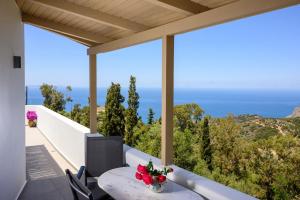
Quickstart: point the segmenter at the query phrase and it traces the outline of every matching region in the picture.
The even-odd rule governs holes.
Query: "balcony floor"
[[[26,169],[27,183],[18,199],[23,200],[36,200],[40,199],[47,200],[69,200],[73,199],[72,194],[66,179],[64,171],[67,168],[76,174],[76,169],[65,160],[49,142],[43,135],[38,128],[30,128],[26,125]]]

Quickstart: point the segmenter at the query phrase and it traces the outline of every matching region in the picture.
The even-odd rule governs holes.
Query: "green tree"
[[[130,84],[128,92],[128,99],[127,104],[128,102],[128,108],[126,109],[125,126],[125,138],[124,136],[125,143],[131,146],[134,143],[133,138],[133,130],[136,125],[137,125],[139,117],[138,117],[139,97],[138,93],[136,91],[136,78],[132,76],[130,78]]]
[[[81,110],[80,120],[80,124],[82,124],[84,126],[89,127],[90,117],[90,107],[88,106],[84,106]]]
[[[44,106],[56,112],[60,112],[64,111],[66,102],[65,98],[63,93],[58,91],[53,85],[43,84],[40,87],[41,92],[43,97],[44,97]]]
[[[256,142],[253,146],[253,150],[251,162],[251,166],[259,177],[258,181],[260,185],[265,191],[264,195],[259,197],[261,198],[270,200],[273,199],[282,199],[286,200],[291,199],[300,193],[300,167],[300,154],[299,156],[300,148],[300,140],[297,138],[290,135],[283,136],[279,135],[279,136],[272,137],[265,140],[261,140]]]
[[[141,135],[136,146],[136,148],[144,152],[156,157],[160,157],[161,145],[161,125],[157,123],[155,124],[153,124],[147,132]]]
[[[97,117],[97,132],[99,133],[103,133],[104,131],[104,126],[105,114],[105,110],[102,110],[98,112]]]
[[[123,136],[125,131],[125,120],[124,115],[125,109],[123,105],[121,104],[124,102],[124,98],[121,94],[121,88],[120,84],[116,84],[112,83],[112,84],[108,90],[107,93],[105,105],[105,109],[104,128],[104,134],[108,136]]]
[[[209,128],[209,122],[208,117],[205,117],[203,122],[202,129],[203,130],[202,137],[202,144],[203,142],[202,149],[203,147],[202,153],[203,151],[202,157],[206,162],[209,170],[212,170],[212,152],[210,139]]]
[[[41,93],[44,98],[43,105],[49,108],[50,108],[50,107],[52,103],[52,95],[54,88],[54,86],[53,85],[49,85],[44,83],[40,86],[40,89]]]
[[[68,95],[66,98],[66,102],[68,103],[72,103],[73,101],[72,96],[71,98],[72,87],[71,86],[67,86],[66,88]]]
[[[154,116],[155,114],[152,108],[149,108],[148,115],[148,123],[147,121],[148,125],[152,125],[154,121]]]
[[[85,106],[81,108],[80,104],[75,104],[73,108],[70,113],[70,118],[75,121],[79,123],[84,126],[88,127],[89,125],[89,114],[90,110],[89,106]]]
[[[188,104],[178,105],[174,107],[174,116],[175,126],[179,127],[180,131],[182,131],[182,132],[187,128],[193,131],[193,128],[195,128],[195,125],[200,121],[202,116],[204,112],[199,105],[192,103],[193,104]]]
[[[193,135],[190,130],[187,129],[183,132],[179,131],[181,130],[176,130],[174,133],[173,147],[174,151],[174,164],[178,165],[178,166],[188,170],[191,171],[192,171],[196,164],[196,163],[192,156],[193,156],[193,145],[192,147],[193,139]]]
[[[213,124],[211,122],[210,130],[212,141],[212,148],[214,153],[213,156],[213,166],[220,168],[221,173],[226,175],[234,172],[238,173],[239,165],[239,159],[240,152],[239,148],[240,128],[235,122],[233,116],[229,116],[226,118],[215,119]]]
[[[71,111],[70,115],[71,119],[79,123],[80,123],[81,109],[80,104],[75,104]]]
[[[133,131],[134,131],[133,136],[133,144],[132,144],[135,148],[136,146],[139,142],[141,137],[148,132],[150,127],[144,124],[140,118],[138,122],[138,123],[135,127]]]

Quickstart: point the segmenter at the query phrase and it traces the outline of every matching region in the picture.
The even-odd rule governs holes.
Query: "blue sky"
[[[175,36],[175,88],[206,88],[261,89],[300,89],[300,5],[288,8],[208,28]],[[88,57],[86,53],[86,47],[56,34],[27,25],[25,25],[25,51],[26,85],[39,85],[43,83],[49,83],[59,86],[88,87]],[[112,82],[118,82],[124,87],[128,87],[128,81],[131,74],[137,77],[137,87],[161,88],[161,39],[151,42],[103,54],[98,55],[98,87],[107,87]]]

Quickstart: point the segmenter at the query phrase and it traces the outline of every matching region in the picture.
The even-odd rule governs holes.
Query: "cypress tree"
[[[128,107],[126,111],[125,126],[125,142],[126,144],[131,145],[134,143],[133,138],[133,130],[136,125],[137,125],[139,117],[138,116],[139,100],[139,96],[137,92],[136,91],[136,79],[134,76],[130,76],[130,84],[128,92],[128,99],[127,104],[128,102]]]
[[[148,117],[148,123],[149,125],[153,124],[154,120],[154,114],[155,114],[152,109],[153,108],[149,108]]]
[[[212,170],[212,153],[210,140],[209,127],[209,122],[208,117],[205,117],[203,122],[203,126],[202,128],[203,132],[202,139],[202,146],[203,158],[206,162],[209,170]]]
[[[125,127],[125,120],[124,115],[125,109],[123,105],[121,104],[124,102],[124,98],[121,94],[121,88],[120,84],[116,84],[112,83],[111,87],[108,89],[106,99],[105,105],[105,109],[104,128],[104,134],[108,136],[122,136],[124,135]]]

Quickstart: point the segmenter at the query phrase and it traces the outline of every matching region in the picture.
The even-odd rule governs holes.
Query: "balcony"
[[[74,174],[77,171],[56,149],[43,134],[38,128],[30,128],[27,126],[25,127],[26,137],[26,173],[27,183],[21,194],[19,198],[20,200],[41,199],[55,199],[59,200],[68,199],[72,199],[72,194],[65,176],[64,169],[70,169]]]
[[[26,167],[27,183],[19,198],[23,200],[30,199],[35,199],[41,197],[44,199],[72,199],[72,195],[64,175],[64,170],[68,168],[75,173],[84,164],[85,156],[85,140],[86,134],[89,134],[89,129],[43,106],[26,106],[26,111],[31,110],[36,111],[39,117],[37,128],[30,128],[26,125]],[[172,165],[175,171],[172,175],[168,175],[168,179],[177,183],[195,192],[208,199],[256,199],[248,195],[203,177],[197,175],[176,166]],[[136,167],[139,163],[146,164],[151,159],[156,167],[161,167],[161,160],[130,147],[125,144],[123,148],[124,152],[125,163],[132,167]]]

